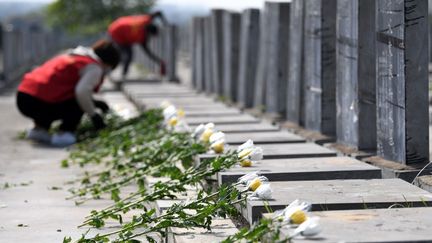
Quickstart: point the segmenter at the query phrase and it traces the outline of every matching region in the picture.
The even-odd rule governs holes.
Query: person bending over
[[[32,119],[35,127],[27,132],[27,138],[33,140],[44,143],[48,143],[54,146],[64,147],[75,143],[76,139],[75,132],[79,124],[84,113],[90,116],[95,129],[101,129],[105,127],[104,121],[101,115],[97,112],[95,108],[99,108],[102,112],[108,111],[109,107],[105,102],[93,100],[93,93],[98,91],[103,82],[105,74],[116,67],[120,60],[120,54],[111,41],[101,40],[95,43],[91,48],[80,46],[67,52],[51,59],[28,73],[25,74],[18,88],[17,97],[17,106],[19,110],[23,115]],[[61,124],[58,132],[50,136],[49,131],[52,123],[57,120],[61,120]]]
[[[158,28],[154,21],[159,18],[166,26],[167,21],[161,12],[154,12],[156,13],[145,15],[140,15],[124,16],[117,19],[109,25],[108,30],[110,37],[116,44],[121,52],[123,68],[122,73],[123,81],[128,73],[130,62],[132,61],[133,55],[132,46],[135,44],[139,44],[147,55],[154,61],[160,65],[160,71],[161,75],[165,75],[165,62],[151,51],[148,45],[150,38],[158,35]]]

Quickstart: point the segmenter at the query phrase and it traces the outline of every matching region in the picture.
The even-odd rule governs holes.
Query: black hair
[[[102,39],[92,44],[92,48],[97,56],[101,59],[103,63],[108,65],[112,67],[113,70],[119,63],[120,61],[120,55],[119,51],[115,47],[112,42],[104,39]]]
[[[159,29],[158,31],[158,27],[154,24],[151,23],[151,24],[146,25],[145,29],[146,33],[148,33],[152,35],[158,35]]]

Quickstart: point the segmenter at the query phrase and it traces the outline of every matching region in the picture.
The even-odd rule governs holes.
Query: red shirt
[[[25,93],[49,103],[55,103],[64,101],[75,97],[75,88],[80,79],[80,71],[89,64],[101,64],[98,61],[88,56],[72,55],[67,54],[54,57],[39,67],[24,75],[24,77],[18,88],[18,91]],[[95,90],[97,92],[103,81],[103,76]]]
[[[109,25],[108,31],[112,38],[117,44],[124,45],[131,45],[135,43],[141,43],[145,42],[146,38],[145,26],[151,23],[152,19],[150,15],[138,15],[134,16],[127,16],[121,17],[116,20]]]

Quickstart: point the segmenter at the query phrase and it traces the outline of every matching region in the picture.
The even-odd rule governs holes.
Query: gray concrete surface
[[[273,210],[283,209],[290,203],[296,199],[311,202],[313,211],[361,209],[386,208],[396,204],[406,207],[419,207],[432,206],[432,194],[408,183],[399,179],[372,179],[370,180],[341,180],[307,181],[271,182],[271,186],[273,190],[273,199],[267,201],[269,207]],[[261,215],[267,211],[264,205],[265,201],[255,200],[248,200],[245,207],[241,209],[243,217],[250,222],[256,221]]]
[[[326,157],[322,158],[310,158],[288,159],[275,159],[258,161],[250,167],[234,167],[222,172],[218,173],[218,184],[224,184],[233,183],[237,181],[238,178],[248,173],[259,171],[261,175],[266,176],[271,181],[288,181],[311,180],[323,180],[346,179],[374,179],[381,178],[381,170],[378,168],[348,157]]]
[[[360,210],[314,212],[312,216],[319,216],[322,229],[322,233],[315,237],[308,238],[300,237],[292,241],[295,243],[300,242],[318,242],[322,243],[339,242],[432,242],[432,235],[430,230],[432,227],[432,219],[430,216],[432,213],[432,208],[396,208],[392,209]],[[288,230],[283,230],[282,235],[284,236],[289,235]]]
[[[79,238],[87,229],[77,229],[77,227],[93,209],[99,209],[108,205],[111,200],[101,200],[93,201],[78,207],[72,202],[64,199],[71,194],[66,190],[72,186],[64,183],[75,179],[84,171],[75,166],[65,169],[60,167],[60,163],[68,154],[67,150],[38,145],[26,140],[20,140],[16,138],[18,133],[32,126],[31,121],[20,115],[15,106],[15,97],[14,93],[9,92],[0,96],[0,134],[0,242],[39,242],[43,243],[62,242],[64,236],[71,236],[75,239]],[[125,105],[125,100],[113,93],[109,93],[111,106],[117,104],[116,109],[132,108]],[[92,231],[89,235],[113,230],[113,228],[107,228],[101,231]],[[4,188],[5,183],[12,185],[8,188]],[[58,187],[58,190],[53,190],[53,187]],[[25,227],[20,227],[21,223]]]
[[[258,144],[281,143],[298,143],[305,142],[305,139],[299,136],[289,132],[285,131],[279,131],[275,132],[256,132],[234,133],[230,133],[226,134],[226,143],[233,145],[239,145],[243,143],[249,139],[253,140],[254,144]]]
[[[313,143],[289,143],[287,144],[263,144],[259,145],[263,150],[264,159],[271,159],[294,158],[317,157],[327,157],[336,156],[336,152],[333,151]],[[201,161],[206,159],[213,158],[217,155],[213,154],[202,154],[198,156],[198,160]],[[226,147],[226,151],[235,150],[237,146]]]

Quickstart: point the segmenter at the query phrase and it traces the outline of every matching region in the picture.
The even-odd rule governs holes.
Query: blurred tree
[[[58,0],[48,5],[46,10],[47,14],[47,18],[50,24],[56,27],[61,27],[72,33],[87,34],[93,34],[105,31],[110,23],[117,18],[121,16],[147,13],[157,0]]]

